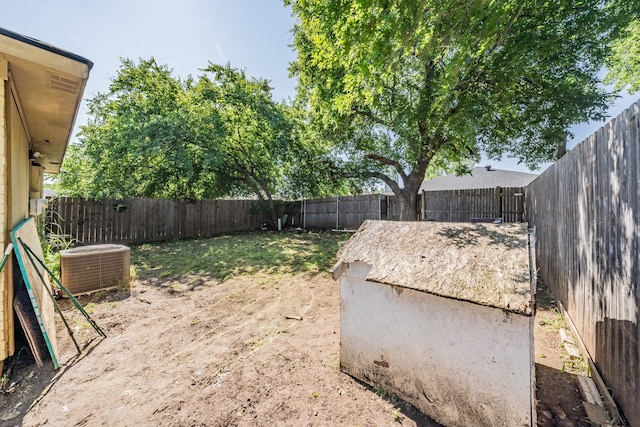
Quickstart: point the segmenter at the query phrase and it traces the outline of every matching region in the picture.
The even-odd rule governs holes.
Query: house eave
[[[88,77],[93,64],[90,60],[40,41],[0,28],[0,61],[6,61],[13,100],[18,106],[20,118],[28,135],[29,147],[33,153],[37,152],[41,155],[35,160],[49,173],[58,173],[67,148],[79,109]]]

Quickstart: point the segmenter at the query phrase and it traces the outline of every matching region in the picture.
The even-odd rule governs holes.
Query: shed
[[[9,233],[32,213],[37,214],[42,212],[43,173],[58,173],[66,150],[92,64],[89,60],[41,41],[0,28],[0,166],[0,250],[4,251],[10,241]],[[12,263],[8,262],[0,274],[0,363],[14,352],[13,325],[13,300],[14,272]]]
[[[338,263],[331,269],[334,279],[340,279],[341,333],[340,360],[341,370],[369,384],[389,391],[414,405],[437,422],[449,426],[535,425],[535,378],[533,348],[534,274],[531,269],[529,236],[526,224],[488,224],[370,221],[364,223],[338,253]]]

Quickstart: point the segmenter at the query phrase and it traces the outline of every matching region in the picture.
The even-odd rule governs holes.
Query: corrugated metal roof
[[[480,224],[458,223],[379,221],[367,220],[337,254],[339,261],[331,270],[336,280],[350,263],[361,261],[372,266],[366,280],[422,291],[444,297],[461,300],[530,316],[533,312],[532,282],[529,264],[529,240],[527,224]]]
[[[489,188],[502,187],[525,187],[539,175],[534,174],[504,170],[493,169],[488,170],[484,167],[475,167],[467,174],[459,176],[452,174],[432,179],[424,182],[420,188],[420,192],[425,191],[451,190]]]

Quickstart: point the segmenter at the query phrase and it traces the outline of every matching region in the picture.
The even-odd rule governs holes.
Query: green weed
[[[93,314],[96,308],[96,303],[92,302],[90,302],[84,306],[84,309],[86,313],[90,315]]]
[[[397,422],[401,422],[403,417],[400,414],[400,408],[396,408],[392,411],[392,415],[395,421]]]
[[[53,276],[57,278],[61,278],[60,259],[60,250],[66,250],[80,242],[75,239],[66,237],[60,234],[56,234],[52,231],[57,231],[58,227],[54,220],[49,224],[46,223],[46,216],[42,216],[36,217],[35,221],[43,252],[44,259],[43,260],[48,269],[52,272]]]
[[[575,374],[586,376],[590,376],[591,374],[590,367],[588,363],[581,358],[579,359],[571,359],[563,362],[563,365],[561,369],[562,373],[569,372]]]
[[[398,399],[395,395],[387,390],[382,386],[377,384],[374,388],[374,392],[379,396],[385,400],[386,400],[392,403],[396,403]]]
[[[544,314],[542,315],[542,319],[540,322],[541,325],[555,332],[557,332],[562,328],[566,326],[566,322],[564,317],[560,310],[556,306],[552,310],[552,314],[551,316]]]

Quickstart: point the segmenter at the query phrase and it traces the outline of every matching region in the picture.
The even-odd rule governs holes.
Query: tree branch
[[[244,170],[243,173],[244,177],[243,181],[250,187],[252,188],[254,192],[258,197],[261,201],[266,201],[266,200],[265,196],[261,193],[260,188],[252,178],[251,174],[246,170]]]
[[[377,154],[370,153],[365,155],[364,157],[371,160],[376,161],[380,163],[388,165],[393,166],[395,170],[399,173],[404,181],[406,181],[407,176],[400,163],[399,162]]]
[[[385,127],[397,134],[398,133],[395,128],[394,124],[383,119],[374,114],[370,109],[365,109],[357,107],[353,107],[351,112],[364,116],[368,118],[377,124]]]
[[[377,178],[381,180],[387,184],[396,195],[399,194],[402,190],[398,183],[394,180],[384,174],[379,172],[372,171],[363,173],[363,177]]]
[[[387,184],[395,194],[399,194],[402,190],[398,183],[394,180],[386,175],[380,172],[374,171],[364,171],[357,173],[343,173],[340,175],[344,178],[376,178],[381,180]]]

